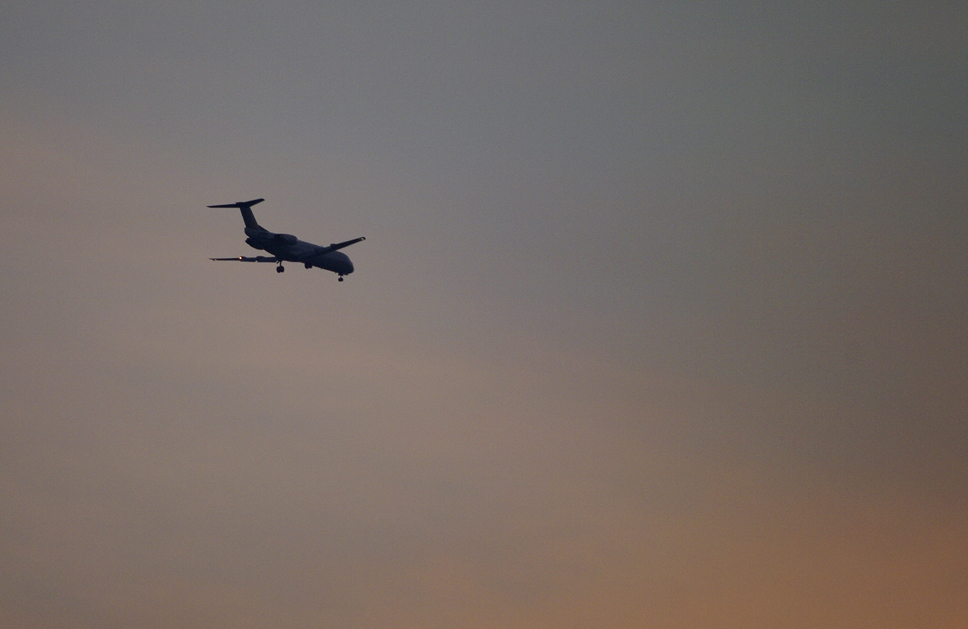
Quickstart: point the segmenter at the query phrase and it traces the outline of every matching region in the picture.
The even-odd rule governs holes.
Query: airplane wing
[[[358,242],[365,240],[365,237],[361,237],[330,245],[316,250],[312,252],[313,256],[323,255],[349,246]]]
[[[239,257],[215,258],[209,258],[213,261],[232,261],[253,262],[276,263],[279,261],[274,257],[261,256],[251,257],[237,256]]]

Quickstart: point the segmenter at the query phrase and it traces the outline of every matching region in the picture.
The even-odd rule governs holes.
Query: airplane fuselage
[[[300,240],[289,234],[282,234],[246,228],[245,232],[247,236],[245,243],[254,248],[265,251],[279,260],[300,263],[304,264],[306,268],[316,267],[342,275],[347,275],[352,273],[355,268],[347,255],[339,251],[332,251],[326,252],[324,247]]]

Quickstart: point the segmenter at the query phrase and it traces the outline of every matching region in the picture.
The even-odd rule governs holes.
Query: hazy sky
[[[0,224],[5,239],[0,308],[0,626],[15,628],[427,627],[580,628],[956,627],[968,625],[968,4],[961,2],[536,2],[484,3],[90,2],[6,2],[0,12]],[[343,282],[317,269],[208,262],[210,256],[249,255],[238,212],[204,207],[258,197],[261,224],[320,244],[367,236],[347,251],[358,269]]]

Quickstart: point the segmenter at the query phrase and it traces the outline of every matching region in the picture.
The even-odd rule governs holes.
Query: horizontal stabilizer
[[[209,208],[233,208],[240,209],[245,225],[247,229],[253,229],[261,231],[265,229],[258,225],[251,208],[255,205],[264,201],[263,197],[253,200],[228,204],[210,205]]]
[[[229,204],[211,205],[206,207],[213,208],[235,208],[239,209],[246,208],[250,208],[255,205],[264,201],[264,198],[260,198],[249,201],[240,202]]]

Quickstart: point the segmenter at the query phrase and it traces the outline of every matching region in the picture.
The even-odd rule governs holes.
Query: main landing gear
[[[286,270],[285,269],[281,263],[276,267],[276,272],[278,273],[282,273]]]
[[[343,276],[341,275],[339,275],[338,280],[339,282],[343,282],[344,280]]]

